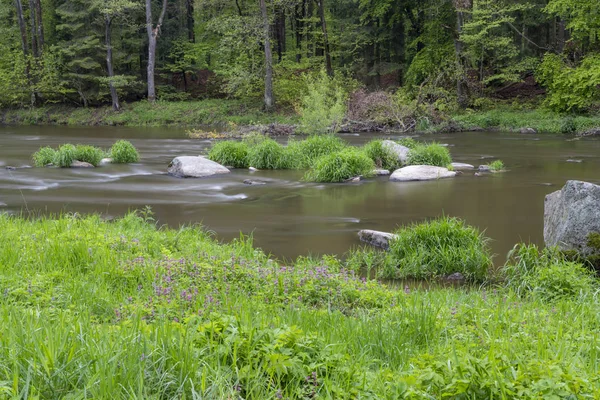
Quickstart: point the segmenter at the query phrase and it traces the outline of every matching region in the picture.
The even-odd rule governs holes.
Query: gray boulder
[[[93,167],[95,166],[90,163],[77,160],[75,160],[71,163],[70,167],[73,168],[95,168]]]
[[[422,165],[415,165],[404,167],[393,172],[389,179],[392,181],[421,181],[434,180],[453,177],[457,174],[455,171],[450,171],[446,168],[434,166]]]
[[[221,165],[215,162],[199,156],[181,156],[173,159],[168,168],[168,173],[173,176],[185,178],[189,177],[198,178],[230,173],[228,169]]]
[[[384,148],[391,150],[398,158],[400,165],[405,165],[407,161],[408,156],[410,149],[395,142],[390,140],[383,140],[382,144]]]
[[[103,158],[102,160],[101,158],[100,165],[107,165],[112,163],[113,161],[113,159],[111,158]]]
[[[479,165],[478,170],[480,172],[492,172],[491,167],[488,165]]]
[[[451,165],[455,171],[474,170],[475,167],[474,166],[470,164],[453,162]]]
[[[523,134],[537,134],[537,130],[533,128],[528,127],[524,127],[520,129],[520,133]]]
[[[599,238],[600,230],[600,186],[586,182],[571,180],[560,190],[546,196],[544,210],[544,239],[547,246],[557,246],[563,250],[575,250],[586,256],[600,253],[600,249],[595,246],[590,246],[590,239]]]
[[[390,241],[397,237],[392,233],[370,230],[361,230],[358,234],[359,238],[361,241],[369,244],[386,250],[389,249],[389,245]]]
[[[390,171],[386,169],[376,169],[372,171],[374,176],[388,176],[390,175]]]

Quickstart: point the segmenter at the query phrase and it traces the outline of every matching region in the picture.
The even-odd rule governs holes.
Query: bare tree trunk
[[[156,49],[157,41],[164,18],[166,12],[167,0],[163,0],[161,13],[157,24],[154,28],[152,17],[152,13],[151,0],[146,0],[146,21],[147,33],[149,42],[148,47],[147,86],[148,84],[148,101],[152,102],[152,103],[156,101],[155,83],[154,76],[156,53]]]
[[[456,31],[454,38],[455,51],[456,55],[457,73],[457,96],[459,105],[464,108],[468,105],[468,91],[465,74],[466,74],[464,62],[464,45],[461,39],[462,30],[464,25],[465,14],[464,11],[470,9],[472,5],[471,0],[453,0],[456,11],[457,18]]]
[[[25,57],[29,56],[28,55],[27,36],[27,31],[25,23],[23,14],[23,10],[21,0],[15,0],[15,5],[19,27],[20,28],[21,40],[22,49]]]
[[[326,23],[324,12],[324,0],[319,0],[319,11],[322,31],[323,35],[324,45],[324,52],[326,63],[326,69],[328,76],[332,77],[334,73],[332,67],[328,38]]]
[[[191,43],[195,43],[195,33],[194,26],[195,28],[194,9],[194,0],[186,0],[187,21],[188,39]]]
[[[111,26],[112,20],[107,14],[105,17],[105,41],[107,49],[106,59],[107,65],[107,69],[109,80],[109,85],[111,96],[112,102],[112,106],[115,111],[120,111],[120,106],[117,91],[113,81],[114,76],[112,51],[111,36]]]
[[[37,25],[37,33],[38,45],[40,56],[43,52],[43,48],[45,40],[44,36],[42,11],[41,0],[35,0],[35,9]]]
[[[270,111],[274,108],[273,89],[272,53],[270,39],[270,27],[267,12],[265,0],[260,0],[260,5],[263,22],[264,45],[265,61],[265,68],[266,72],[265,77],[265,91],[264,96],[265,110]]]
[[[31,41],[32,53],[33,57],[37,59],[39,56],[37,38],[37,25],[35,16],[35,9],[34,0],[29,0],[30,17],[31,33]]]
[[[307,0],[302,0],[302,3],[298,3],[295,7],[295,28],[296,50],[296,62],[300,63],[302,56],[301,52],[302,46],[302,35],[303,21],[305,10],[305,1]]]

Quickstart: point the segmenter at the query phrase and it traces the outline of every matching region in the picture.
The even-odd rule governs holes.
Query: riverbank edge
[[[153,104],[143,101],[125,104],[121,111],[114,111],[108,106],[84,108],[59,104],[25,109],[8,109],[0,110],[0,125],[18,126],[23,125],[100,126],[151,127],[182,127],[210,132],[221,131],[234,134],[240,130],[247,131],[255,126],[280,125],[293,127],[298,124],[299,116],[291,110],[265,114],[260,103],[252,103],[231,99],[212,99],[192,102],[168,102],[160,101]],[[502,107],[488,110],[470,110],[449,116],[435,124],[425,117],[421,118],[415,128],[407,130],[397,126],[367,121],[355,121],[342,126],[342,132],[378,132],[384,134],[405,133],[444,133],[481,130],[526,133],[575,134],[584,136],[600,134],[600,114],[584,115],[566,115],[540,109],[518,109]],[[291,133],[295,129],[285,129]]]

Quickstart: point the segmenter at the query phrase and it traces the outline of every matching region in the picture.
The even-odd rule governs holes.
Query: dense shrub
[[[129,141],[123,140],[119,140],[112,146],[110,151],[110,155],[113,160],[113,163],[133,163],[139,161],[139,154],[137,150]]]
[[[317,159],[325,155],[340,151],[348,145],[341,139],[333,134],[328,134],[326,135],[312,135],[305,140],[297,141],[290,141],[286,149],[288,159],[292,168],[299,169],[305,169],[310,168]]]
[[[460,219],[447,217],[443,217],[432,221],[404,227],[396,231],[397,239],[390,241],[390,251],[395,259],[395,263],[387,265],[381,274],[387,278],[432,278],[443,277],[458,272],[463,274],[466,279],[478,281],[484,280],[491,265],[491,258],[488,247],[488,240],[475,228],[467,225]]]
[[[520,295],[531,295],[546,300],[553,300],[561,298],[571,297],[591,292],[595,282],[591,271],[578,262],[568,261],[558,248],[546,248],[540,251],[536,245],[517,244],[510,253],[506,264],[503,269],[506,287],[513,290]]]
[[[64,144],[59,147],[56,153],[56,158],[55,156],[54,164],[60,167],[68,168],[76,160],[76,156],[77,150],[75,146],[71,144]]]
[[[213,145],[208,155],[209,159],[226,166],[230,166],[234,168],[249,168],[249,163],[248,159],[249,147],[245,142],[231,141],[225,141],[221,142],[218,142]]]
[[[344,150],[326,155],[316,160],[314,166],[305,174],[304,179],[308,181],[321,182],[342,182],[350,178],[358,176],[370,176],[374,167],[373,161],[363,153],[356,149],[352,148],[346,148]]]
[[[300,109],[300,130],[305,133],[319,133],[336,132],[344,117],[346,110],[345,99],[346,95],[342,87],[325,73],[323,70],[316,79],[307,78],[307,93],[302,100],[302,105]]]
[[[94,166],[98,166],[105,154],[103,150],[97,147],[92,146],[88,145],[77,145],[76,150],[75,159],[80,161],[89,163]]]
[[[372,160],[377,168],[381,168],[389,170],[395,170],[398,166],[398,156],[392,151],[388,148],[384,146],[382,140],[374,140],[366,144],[363,148],[364,153]]]
[[[447,148],[436,143],[427,144],[421,144],[412,148],[408,155],[407,161],[407,165],[429,165],[441,167],[446,167],[452,163],[452,159]]]
[[[42,167],[49,164],[54,164],[56,156],[56,151],[50,147],[42,147],[32,156],[35,167]]]
[[[254,146],[250,147],[248,154],[248,162],[250,166],[260,169],[284,169],[288,168],[288,162],[284,147],[275,141],[267,138]]]

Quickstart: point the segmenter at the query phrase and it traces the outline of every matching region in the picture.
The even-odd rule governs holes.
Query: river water
[[[573,140],[560,136],[506,134],[480,132],[429,136],[418,138],[448,144],[454,160],[478,165],[496,158],[503,160],[509,171],[477,178],[471,171],[453,179],[425,182],[395,183],[383,177],[347,184],[318,184],[301,182],[302,171],[259,171],[233,170],[230,175],[204,179],[178,179],[165,174],[168,163],[176,156],[205,154],[211,141],[188,139],[182,129],[149,128],[32,126],[28,127],[0,127],[0,211],[18,213],[26,210],[47,213],[73,212],[88,213],[97,212],[114,218],[130,210],[151,206],[159,223],[175,227],[182,224],[201,223],[224,241],[239,236],[240,232],[253,233],[256,245],[278,257],[292,258],[299,255],[342,254],[358,242],[356,232],[361,229],[392,230],[400,225],[444,215],[460,217],[483,230],[492,240],[491,245],[498,262],[503,262],[507,252],[520,240],[543,245],[543,204],[545,195],[562,187],[567,179],[578,179],[600,184],[600,139]],[[10,170],[4,166],[25,167],[31,165],[30,157],[39,147],[73,143],[89,144],[106,148],[120,138],[129,139],[140,151],[141,163],[130,165],[111,165],[93,169],[22,168]],[[381,134],[341,135],[353,145],[359,145]],[[265,186],[248,186],[242,182],[248,178],[266,181]]]

